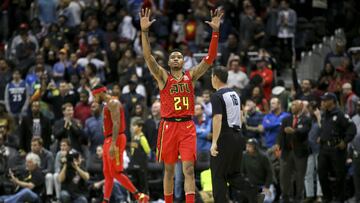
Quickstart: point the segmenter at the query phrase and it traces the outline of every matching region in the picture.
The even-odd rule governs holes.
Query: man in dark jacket
[[[352,141],[356,133],[356,127],[355,125],[348,115],[344,114],[337,106],[337,98],[335,94],[327,92],[321,97],[322,101],[321,105],[324,112],[321,118],[320,137],[319,144],[320,142],[320,149],[318,161],[319,166],[318,169],[320,183],[323,193],[324,202],[330,202],[335,197],[336,202],[342,202],[345,200],[344,193],[346,170],[345,163],[346,165],[347,151],[347,144]],[[335,177],[336,190],[332,191],[329,178],[329,174],[333,170]]]
[[[80,121],[73,118],[74,113],[73,106],[71,103],[65,103],[62,107],[64,118],[61,119],[55,122],[53,132],[54,130],[54,135],[56,139],[60,142],[60,140],[64,138],[68,138],[71,142],[72,147],[78,151],[78,152],[82,152],[81,144],[86,141],[86,139],[82,130]]]
[[[301,202],[303,194],[304,186],[304,179],[306,171],[307,166],[308,148],[308,134],[311,128],[311,120],[307,116],[303,114],[303,103],[299,100],[294,100],[291,106],[291,110],[292,114],[283,120],[280,133],[277,140],[277,147],[279,147],[282,152],[280,162],[280,186],[281,186],[283,202],[286,203],[290,201],[290,193],[292,174],[294,172],[296,172],[295,180],[296,184],[296,200]]]
[[[274,201],[275,197],[275,192],[272,167],[269,159],[266,155],[259,150],[259,142],[254,138],[252,138],[247,141],[246,147],[246,151],[243,156],[243,159],[241,163],[241,172],[245,177],[249,179],[250,183],[257,186],[261,188],[262,192],[265,196],[264,203],[270,203]]]
[[[23,117],[22,120],[20,127],[20,149],[25,151],[26,152],[30,152],[31,141],[32,137],[41,137],[43,141],[43,147],[49,150],[51,142],[51,132],[52,134],[51,124],[50,120],[46,117],[40,112],[40,102],[38,101],[33,101],[31,105],[31,114],[29,114]],[[32,136],[29,136],[29,132],[31,132],[30,135]]]

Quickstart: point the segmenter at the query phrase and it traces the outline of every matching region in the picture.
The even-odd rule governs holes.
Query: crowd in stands
[[[318,119],[327,112],[320,99],[326,91],[334,94],[340,110],[353,119],[358,131],[353,141],[348,139],[346,163],[339,162],[334,168],[346,168],[346,199],[355,196],[356,201],[360,202],[360,98],[360,45],[359,2],[352,0],[339,1],[331,0],[296,1],[292,0],[36,0],[2,0],[0,5],[0,202],[54,202],[101,202],[104,179],[102,172],[102,144],[104,140],[102,129],[102,106],[92,100],[91,87],[100,83],[105,84],[113,96],[117,98],[124,104],[126,119],[127,152],[125,156],[126,171],[139,189],[151,196],[154,201],[162,198],[162,165],[155,162],[157,131],[161,118],[160,113],[159,91],[145,63],[140,42],[139,12],[142,7],[150,7],[156,21],[151,28],[149,35],[154,57],[162,67],[166,67],[168,54],[171,50],[180,49],[184,56],[184,70],[189,70],[199,62],[208,45],[212,30],[203,22],[210,19],[210,9],[221,8],[225,14],[221,24],[217,63],[228,68],[228,85],[240,94],[242,105],[243,135],[247,144],[244,153],[241,172],[253,183],[262,187],[261,192],[266,193],[265,202],[299,200],[320,201],[323,196],[317,171],[320,146]],[[209,70],[195,86],[196,100],[194,121],[196,125],[198,158],[196,166],[197,201],[212,202],[209,162],[212,130],[211,83]],[[339,27],[343,28],[345,35],[337,36],[335,49],[330,51],[324,59],[324,67],[316,67],[321,73],[318,80],[297,77],[296,65],[301,51],[308,50]],[[285,134],[292,134],[290,118],[294,113],[303,116],[301,125],[308,130],[303,131],[300,150],[291,151],[299,146],[287,146]],[[131,199],[119,183],[115,182],[112,197],[112,202],[125,202]],[[181,174],[176,174],[175,197],[178,202],[183,200]],[[234,202],[239,202],[247,195],[232,190],[230,194]],[[288,78],[279,79],[284,70],[291,70],[292,75]],[[288,168],[282,166],[286,162],[294,164]],[[292,179],[296,184],[296,189],[292,189]]]

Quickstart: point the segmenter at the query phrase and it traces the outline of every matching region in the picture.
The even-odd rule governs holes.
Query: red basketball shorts
[[[112,176],[117,172],[122,172],[123,170],[123,153],[125,149],[126,145],[126,138],[125,134],[119,134],[116,141],[115,155],[112,159],[110,156],[109,151],[112,141],[112,137],[110,136],[106,138],[105,138],[103,146],[103,167],[104,175],[112,175]]]
[[[166,121],[162,120],[159,126],[157,144],[157,159],[159,162],[162,161],[167,164],[172,164],[176,163],[180,155],[182,161],[196,161],[196,128],[194,123],[191,119],[190,121],[178,122]]]

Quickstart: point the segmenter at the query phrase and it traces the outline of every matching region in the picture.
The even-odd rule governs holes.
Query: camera
[[[61,160],[61,163],[64,164],[65,164],[66,162],[67,166],[72,166],[74,159],[78,159],[80,156],[80,154],[75,150],[74,149],[70,150],[67,154],[65,158],[64,156]]]

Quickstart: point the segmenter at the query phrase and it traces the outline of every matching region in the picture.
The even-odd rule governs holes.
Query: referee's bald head
[[[219,81],[225,84],[227,83],[228,77],[228,71],[226,67],[222,66],[217,66],[213,68],[212,74],[213,78],[215,75]]]

